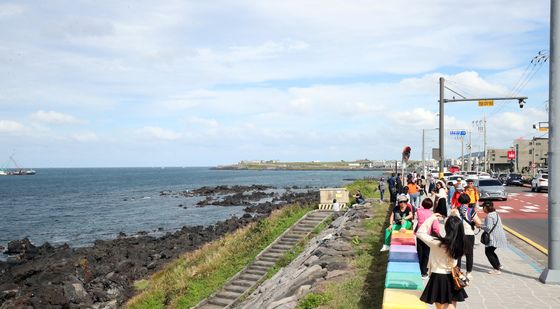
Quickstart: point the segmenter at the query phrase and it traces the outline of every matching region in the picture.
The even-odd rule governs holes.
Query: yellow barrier
[[[333,204],[319,204],[318,207],[318,209],[323,210],[332,210],[333,208]],[[343,203],[340,204],[340,210],[345,209],[347,208],[347,204]]]

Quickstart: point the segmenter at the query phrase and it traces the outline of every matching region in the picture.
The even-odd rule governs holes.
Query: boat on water
[[[6,168],[0,169],[0,176],[18,176],[35,175],[36,171],[32,169],[22,168],[19,165],[12,155],[9,159],[15,166],[15,168],[11,169]]]

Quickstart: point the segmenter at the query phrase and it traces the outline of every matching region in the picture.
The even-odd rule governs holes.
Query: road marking
[[[520,194],[518,193],[509,193],[510,196],[517,196]]]
[[[539,209],[539,207],[537,206],[530,206],[528,205],[523,208],[530,209]]]
[[[536,195],[532,193],[524,193],[526,194],[522,194],[526,197],[533,197]]]
[[[513,207],[507,206],[499,206],[499,208],[504,209],[508,209],[509,210],[513,209]]]
[[[497,211],[495,212],[504,213],[509,213],[509,210],[503,209],[498,209],[494,211]]]
[[[537,212],[535,210],[531,209],[521,209],[521,211],[526,212],[532,212],[530,213],[535,212]]]
[[[508,232],[512,234],[518,238],[524,241],[538,250],[546,255],[548,255],[548,251],[547,249],[528,238],[514,230],[505,225],[503,225],[503,228]]]

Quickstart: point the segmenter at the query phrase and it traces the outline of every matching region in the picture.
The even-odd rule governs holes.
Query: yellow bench
[[[382,309],[427,309],[427,304],[423,302],[419,299],[422,293],[422,290],[414,290],[392,289],[385,289],[384,293]]]

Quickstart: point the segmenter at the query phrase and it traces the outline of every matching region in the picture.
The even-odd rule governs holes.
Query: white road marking
[[[524,206],[524,208],[529,209],[538,209],[541,207],[535,206],[531,206],[527,205],[529,206]]]
[[[507,206],[500,206],[501,209],[509,209],[507,210],[513,209],[513,207]]]
[[[520,194],[518,193],[509,193],[510,196],[517,196]]]
[[[531,209],[521,209],[521,211],[526,212],[537,212],[535,210]]]
[[[536,195],[532,193],[524,193],[526,194],[522,194],[526,197],[533,197]]]
[[[496,212],[503,213],[509,213],[509,210],[503,209],[497,209]]]

